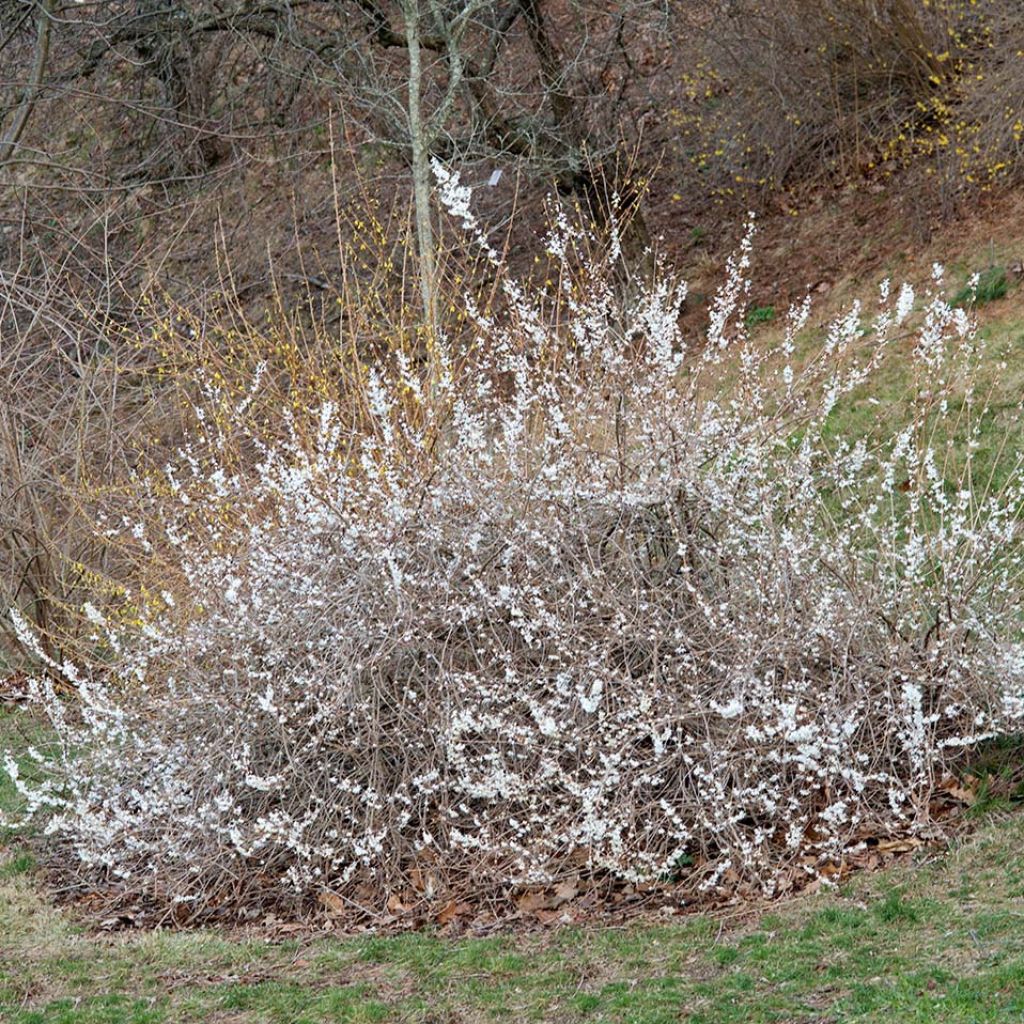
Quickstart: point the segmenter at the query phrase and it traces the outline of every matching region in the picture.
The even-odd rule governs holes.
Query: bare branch
[[[0,139],[0,166],[4,165],[15,150],[24,132],[42,89],[49,55],[55,0],[38,0],[36,41],[32,69],[10,128]]]

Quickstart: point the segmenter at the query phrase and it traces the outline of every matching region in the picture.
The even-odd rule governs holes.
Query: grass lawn
[[[0,1020],[7,1024],[156,1024],[160,1022],[413,1022],[427,1024],[514,1021],[728,1024],[732,1022],[1018,1022],[1024,1019],[1024,815],[991,811],[974,832],[946,853],[920,853],[917,861],[854,877],[838,890],[807,896],[757,912],[638,920],[628,924],[557,928],[528,934],[452,939],[425,932],[387,937],[290,937],[284,940],[215,931],[94,933],[72,915],[49,904],[31,859],[8,834],[0,858]],[[21,714],[15,712],[0,722],[9,739]],[[13,795],[8,787],[0,801],[12,807]]]

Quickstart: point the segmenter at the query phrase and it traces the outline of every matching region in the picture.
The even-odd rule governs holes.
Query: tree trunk
[[[409,64],[408,101],[408,122],[410,138],[415,223],[419,279],[425,325],[432,334],[437,330],[436,255],[431,210],[431,187],[428,142],[421,103],[422,63],[419,11],[416,0],[405,0],[403,8]]]
[[[49,54],[55,0],[39,0],[35,49],[32,69],[10,128],[0,139],[0,165],[6,162],[13,154],[26,127],[42,87]]]

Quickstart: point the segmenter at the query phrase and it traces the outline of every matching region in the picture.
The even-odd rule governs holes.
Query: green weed
[[[970,305],[981,306],[1006,297],[1009,283],[1006,268],[999,266],[987,268],[980,275],[975,289],[969,282],[952,297],[952,304],[959,307]]]

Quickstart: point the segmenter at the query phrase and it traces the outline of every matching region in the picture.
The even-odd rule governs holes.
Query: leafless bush
[[[743,170],[779,183],[822,174],[854,174],[879,157],[879,143],[900,131],[919,103],[935,94],[935,81],[947,71],[937,57],[946,47],[948,4],[925,5],[916,0],[900,0],[811,3],[797,0],[768,5],[740,0],[709,25],[706,36],[717,66],[729,82],[730,115],[744,128],[734,145],[756,162]]]
[[[1017,113],[1024,77],[1019,57],[1020,13],[1016,5],[1002,2],[974,3],[967,0],[898,0],[812,3],[796,0],[773,4],[738,1],[707,6],[703,37],[708,65],[685,76],[695,99],[683,119],[696,165],[719,193],[752,196],[767,189],[788,188],[824,180],[897,180],[904,167],[921,167],[920,184],[931,178],[927,198],[949,202],[1019,175],[1021,135]]]
[[[103,492],[126,480],[129,466],[138,462],[139,452],[159,437],[168,438],[168,425],[179,419],[177,389],[167,380],[157,386],[145,370],[153,355],[138,344],[153,314],[119,293],[116,281],[109,281],[108,297],[117,296],[121,304],[104,309],[88,308],[75,301],[73,278],[48,271],[35,274],[25,270],[0,278],[0,601],[17,608],[31,621],[49,655],[59,662],[73,650],[80,632],[82,600],[108,589],[109,553],[90,516]],[[6,624],[1,632],[0,664],[20,665],[23,653]]]

